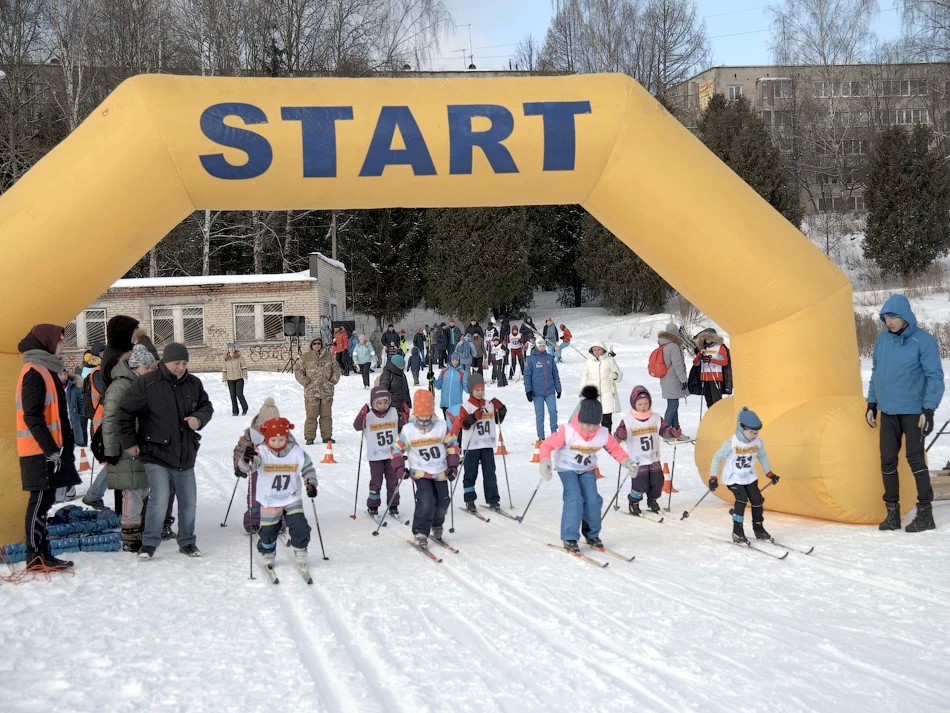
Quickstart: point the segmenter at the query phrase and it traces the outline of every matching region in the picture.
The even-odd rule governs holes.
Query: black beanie
[[[581,424],[594,424],[601,425],[603,414],[602,406],[599,400],[599,393],[596,387],[592,386],[585,386],[581,392],[581,399],[578,411],[578,419]]]
[[[189,353],[187,349],[183,344],[172,342],[163,347],[162,362],[166,363],[174,361],[189,361]]]
[[[139,325],[139,321],[131,317],[123,315],[116,315],[108,321],[106,330],[107,344],[120,353],[130,352],[133,346],[133,336]]]

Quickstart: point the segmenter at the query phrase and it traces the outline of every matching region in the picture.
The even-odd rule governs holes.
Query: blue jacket
[[[459,367],[446,367],[439,375],[434,384],[435,388],[440,389],[440,407],[448,409],[462,405],[464,395],[464,389],[467,382],[467,374]]]
[[[895,313],[907,322],[907,327],[898,335],[886,329],[878,335],[874,346],[871,377],[867,399],[869,403],[876,403],[880,411],[891,415],[918,414],[925,408],[936,410],[944,394],[944,377],[937,344],[933,336],[917,327],[917,320],[906,297],[902,295],[891,295],[880,310],[880,320],[884,322],[884,313]]]
[[[558,370],[553,355],[547,352],[534,351],[528,358],[524,368],[524,384],[526,393],[533,392],[535,396],[547,396],[553,393],[558,393],[562,391]]]
[[[422,361],[418,347],[413,347],[408,362],[409,371],[416,372],[421,371],[422,365]]]
[[[71,428],[72,428],[75,445],[80,446],[86,446],[86,438],[83,426],[83,403],[82,390],[76,386],[74,381],[71,379],[67,382],[66,391],[67,411]]]
[[[375,357],[374,351],[371,345],[367,342],[364,344],[360,344],[357,340],[357,344],[353,351],[353,361],[357,364],[361,364],[371,362]]]

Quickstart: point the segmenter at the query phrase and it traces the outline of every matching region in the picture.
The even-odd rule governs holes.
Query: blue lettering
[[[244,103],[219,103],[205,109],[200,118],[200,129],[207,138],[220,145],[240,150],[247,154],[247,160],[244,164],[236,165],[229,163],[222,153],[200,155],[199,159],[205,170],[213,177],[228,180],[238,180],[258,177],[268,170],[273,158],[272,148],[267,140],[257,133],[225,124],[224,120],[229,116],[237,116],[249,125],[267,123],[267,117],[261,109],[253,105]]]
[[[481,149],[495,173],[518,173],[518,169],[509,151],[501,142],[510,136],[514,127],[514,118],[510,111],[500,105],[448,105],[448,116],[450,156],[450,175],[472,174],[474,147]],[[487,130],[478,132],[472,130],[472,120],[475,116],[490,119],[491,125]]]
[[[353,108],[342,107],[281,107],[281,118],[288,121],[297,120],[301,121],[303,160],[303,176],[307,178],[336,177],[337,171],[336,120],[353,120]]]
[[[360,177],[381,176],[385,168],[390,165],[411,165],[414,175],[421,176],[436,175],[436,170],[422,134],[408,106],[383,106],[360,173]],[[397,128],[405,145],[405,149],[393,149],[392,144]]]
[[[539,115],[543,117],[544,146],[543,171],[571,171],[575,169],[576,147],[576,138],[575,115],[592,113],[590,101],[575,101],[573,102],[539,102],[523,103],[525,116],[535,116]]]

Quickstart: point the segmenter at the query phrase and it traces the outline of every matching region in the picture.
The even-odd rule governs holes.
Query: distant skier
[[[660,438],[674,438],[680,434],[679,429],[672,428],[661,416],[652,412],[652,397],[646,388],[638,385],[633,388],[630,395],[631,408],[629,428],[622,420],[614,435],[616,439],[624,444],[628,453],[632,453],[638,467],[635,475],[631,480],[631,490],[628,496],[628,507],[631,514],[639,516],[641,502],[645,493],[649,510],[656,513],[660,511],[658,500],[662,492],[664,477],[660,460]]]
[[[773,484],[778,483],[780,477],[772,472],[764,443],[758,436],[763,424],[755,412],[743,406],[739,414],[735,433],[725,441],[713,456],[708,486],[710,491],[715,491],[719,484],[718,475],[722,466],[722,480],[736,498],[733,508],[733,542],[747,544],[748,540],[744,532],[744,514],[747,503],[751,504],[753,531],[757,540],[770,540],[771,536],[764,528],[764,498],[759,489],[755,467],[756,459],[760,463],[767,477]]]
[[[354,429],[361,432],[365,439],[366,451],[370,472],[369,495],[367,501],[368,512],[376,517],[382,502],[381,497],[382,483],[385,478],[387,489],[387,503],[392,514],[397,515],[400,498],[398,490],[399,480],[393,467],[392,452],[400,429],[403,424],[396,409],[392,405],[391,395],[385,388],[378,386],[371,390],[369,404],[364,404],[354,421]]]

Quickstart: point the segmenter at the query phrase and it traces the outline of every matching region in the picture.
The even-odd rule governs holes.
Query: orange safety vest
[[[103,420],[104,406],[102,402],[102,392],[97,388],[94,375],[101,371],[101,367],[97,366],[92,370],[88,376],[90,385],[91,399],[94,410],[92,421],[93,433],[101,426]]]
[[[21,370],[17,383],[15,394],[16,406],[17,442],[18,455],[22,457],[44,454],[41,446],[33,436],[25,421],[22,400],[22,385],[25,374],[31,369],[36,371],[43,377],[46,393],[44,405],[44,419],[56,445],[62,448],[63,442],[63,436],[60,418],[58,395],[54,377],[46,368],[39,368],[35,365],[26,362]]]

